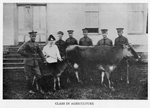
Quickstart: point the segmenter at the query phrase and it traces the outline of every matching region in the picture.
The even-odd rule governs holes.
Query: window
[[[99,13],[98,11],[86,11],[85,14],[86,17],[85,22],[85,27],[88,31],[90,33],[98,33],[99,31],[98,32],[99,23],[98,19]]]
[[[87,3],[85,7],[85,27],[88,31],[90,33],[99,33],[99,11],[98,4],[91,3]]]
[[[146,4],[138,3],[132,3],[134,4],[130,4],[129,13],[129,31],[128,29],[129,33],[130,34],[142,34],[146,33],[146,27],[147,17]]]

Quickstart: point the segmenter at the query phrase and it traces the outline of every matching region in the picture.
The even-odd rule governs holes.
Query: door
[[[29,36],[28,32],[33,30],[36,31],[37,31],[37,36],[36,41],[39,42],[45,42],[47,37],[46,32],[47,28],[46,27],[46,5],[39,5],[41,4],[36,5],[32,5],[26,4],[28,5],[19,5],[17,6],[18,10],[18,42],[24,42],[29,40]]]

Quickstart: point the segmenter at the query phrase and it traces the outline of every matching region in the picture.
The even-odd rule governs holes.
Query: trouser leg
[[[38,65],[36,66],[33,67],[34,76],[36,77],[36,81],[35,79],[36,83],[35,82],[36,86],[37,90],[42,91],[40,92],[44,92],[42,90],[42,84],[43,80],[42,82],[42,76]]]
[[[33,90],[33,84],[32,86],[33,79],[34,75],[33,77],[32,70],[32,66],[29,66],[25,65],[24,68],[25,73],[26,77],[27,84],[28,90]]]

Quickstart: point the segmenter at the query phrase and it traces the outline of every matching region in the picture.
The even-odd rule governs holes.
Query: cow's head
[[[127,57],[132,57],[136,59],[137,60],[141,57],[139,56],[138,55],[132,47],[128,44],[123,44],[123,56],[129,58]]]

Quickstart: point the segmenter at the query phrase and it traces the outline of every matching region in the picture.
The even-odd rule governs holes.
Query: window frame
[[[128,7],[128,35],[142,35],[147,34],[146,31],[146,24],[148,19],[147,18],[147,12],[146,8],[147,10],[147,5],[145,3],[141,4],[143,3],[139,3],[138,5],[142,5],[144,7],[142,9],[138,8],[136,9],[132,9],[132,6],[135,4],[130,4]],[[143,14],[142,18],[143,16],[143,23],[142,28],[143,26],[142,31],[142,32],[133,31],[132,28],[132,23],[133,25],[132,20],[132,12],[142,12]],[[135,5],[137,5],[136,3]]]
[[[89,32],[88,30],[88,34],[95,34],[95,35],[100,33],[99,30],[100,26],[99,28],[99,10],[85,10],[84,14],[85,16],[85,20],[86,22],[86,13],[88,13],[92,12],[90,13],[95,12],[98,14],[98,27],[97,28],[95,27],[86,27],[86,25],[84,21],[84,24],[86,29],[95,29],[93,28],[97,29],[97,32]]]

